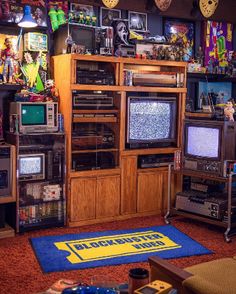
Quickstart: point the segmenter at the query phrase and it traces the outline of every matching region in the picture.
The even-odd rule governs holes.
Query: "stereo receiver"
[[[95,93],[91,94],[87,93],[81,93],[77,91],[73,91],[72,93],[73,99],[73,108],[88,109],[101,109],[112,108],[114,107],[113,98],[114,97],[109,96],[106,94]]]

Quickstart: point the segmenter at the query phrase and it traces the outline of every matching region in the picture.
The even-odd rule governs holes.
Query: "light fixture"
[[[25,5],[24,8],[24,13],[22,18],[18,24],[18,26],[25,28],[32,28],[37,26],[37,23],[33,18],[31,14],[31,7],[29,5]]]
[[[107,7],[111,9],[115,7],[119,2],[119,0],[102,0],[103,4]]]

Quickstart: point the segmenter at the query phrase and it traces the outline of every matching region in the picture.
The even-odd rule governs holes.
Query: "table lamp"
[[[24,8],[24,14],[22,18],[18,24],[18,26],[22,27],[23,28],[32,28],[37,26],[37,23],[33,18],[31,14],[31,7],[29,5],[25,5]]]

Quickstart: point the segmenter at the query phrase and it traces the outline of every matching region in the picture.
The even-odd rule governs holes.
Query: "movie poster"
[[[213,65],[214,66],[226,67],[228,65],[229,55],[229,51],[231,51],[233,47],[232,38],[233,25],[229,23],[221,22],[209,21],[204,22],[204,37],[205,35],[203,47],[205,50],[205,66]]]
[[[167,41],[173,44],[180,45],[178,46],[183,47],[184,54],[183,59],[185,61],[190,61],[194,56],[194,23],[192,22],[184,21],[176,19],[165,19],[164,22],[164,35],[167,39]]]

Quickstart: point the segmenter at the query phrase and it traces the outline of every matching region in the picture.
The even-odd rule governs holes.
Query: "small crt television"
[[[56,132],[58,131],[58,103],[54,102],[12,102],[10,105],[10,127],[15,116],[18,118],[18,128],[20,133]]]
[[[176,128],[177,106],[176,97],[167,97],[131,96],[128,98],[127,117],[127,147],[132,148],[166,147],[175,146],[176,144]]]
[[[183,165],[184,169],[194,170],[209,173],[219,176],[224,176],[224,164],[226,160],[235,160],[236,134],[236,123],[231,121],[196,120],[187,120],[187,118],[184,122],[184,158]]]
[[[19,157],[18,161],[19,169],[19,180],[44,180],[45,178],[45,154],[43,153],[35,154],[31,153],[33,154],[20,154]]]

